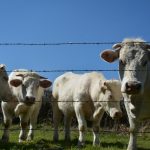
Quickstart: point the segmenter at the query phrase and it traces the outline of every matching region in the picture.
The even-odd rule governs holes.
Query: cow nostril
[[[121,118],[122,116],[122,112],[116,112],[115,114],[115,118]]]
[[[29,103],[34,103],[35,101],[35,97],[30,96],[26,96],[26,102]]]
[[[130,88],[130,84],[127,82],[125,86],[126,86],[126,89],[129,89]]]
[[[29,97],[27,95],[26,97],[26,101],[29,101]]]
[[[125,86],[126,87],[126,91],[129,92],[134,92],[132,93],[137,92],[139,92],[142,86],[140,82],[130,81],[131,82],[127,82]]]
[[[136,84],[136,89],[140,90],[141,88],[141,84],[139,83]]]

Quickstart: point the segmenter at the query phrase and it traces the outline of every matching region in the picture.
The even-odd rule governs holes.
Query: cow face
[[[144,41],[137,39],[135,40],[126,40],[122,42],[124,43],[115,44],[114,47],[117,50],[115,51],[107,50],[102,52],[101,57],[108,62],[112,62],[116,60],[117,59],[119,59],[119,73],[122,84],[121,89],[122,92],[130,95],[134,94],[139,94],[143,92],[144,90],[145,85],[147,82],[148,76],[148,72],[150,56],[150,51],[148,50],[150,47],[148,44],[144,43]]]
[[[24,76],[21,74],[16,76],[18,77],[17,78],[10,80],[10,83],[14,88],[15,86],[19,97],[19,99],[27,105],[29,105],[29,106],[35,103],[37,97],[39,92],[40,92],[40,87],[45,88],[47,88],[52,85],[51,81],[48,80],[42,77],[38,78],[40,77],[28,76]]]
[[[101,85],[101,90],[103,95],[104,107],[105,111],[108,112],[108,113],[110,116],[111,117],[114,119],[119,118],[122,116],[122,112],[120,108],[120,102],[122,95],[120,89],[121,85],[119,81],[117,80],[106,80],[105,82],[104,80],[102,87]]]

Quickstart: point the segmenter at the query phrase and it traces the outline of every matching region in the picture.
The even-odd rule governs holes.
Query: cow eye
[[[125,65],[125,61],[124,61],[120,59],[119,62],[119,64],[124,65]]]
[[[5,70],[5,67],[1,67],[0,69],[3,70]]]
[[[25,84],[22,84],[22,88],[26,89],[24,88],[26,88]]]
[[[7,78],[6,76],[2,78],[6,81],[10,80],[8,78],[8,77]]]
[[[146,66],[147,65],[147,61],[144,61],[142,64],[142,66]]]
[[[112,99],[113,98],[112,95],[109,95],[109,99]]]

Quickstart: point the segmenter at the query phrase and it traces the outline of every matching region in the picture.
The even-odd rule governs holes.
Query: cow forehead
[[[107,92],[105,94],[109,96],[110,94],[112,97],[112,99],[108,99],[108,101],[120,101],[121,97],[122,97],[121,90],[121,82],[119,80],[115,80],[113,79],[111,80],[107,80],[105,85],[107,88]]]
[[[144,50],[144,45],[141,43],[124,43],[122,49],[121,47],[119,58],[123,60],[130,60],[139,59],[144,56],[145,56],[146,52],[145,48]]]
[[[30,76],[26,76],[25,78],[24,76],[23,83],[26,84],[32,84],[30,83],[34,84],[32,83],[38,83],[39,82],[39,78],[34,77]]]

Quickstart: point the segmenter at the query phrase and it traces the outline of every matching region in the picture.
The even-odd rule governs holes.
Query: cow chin
[[[34,102],[23,102],[28,106],[31,106],[36,103]]]
[[[141,91],[137,91],[139,90],[131,92],[129,91],[130,92],[126,91],[125,93],[129,95],[137,95],[141,93]]]

